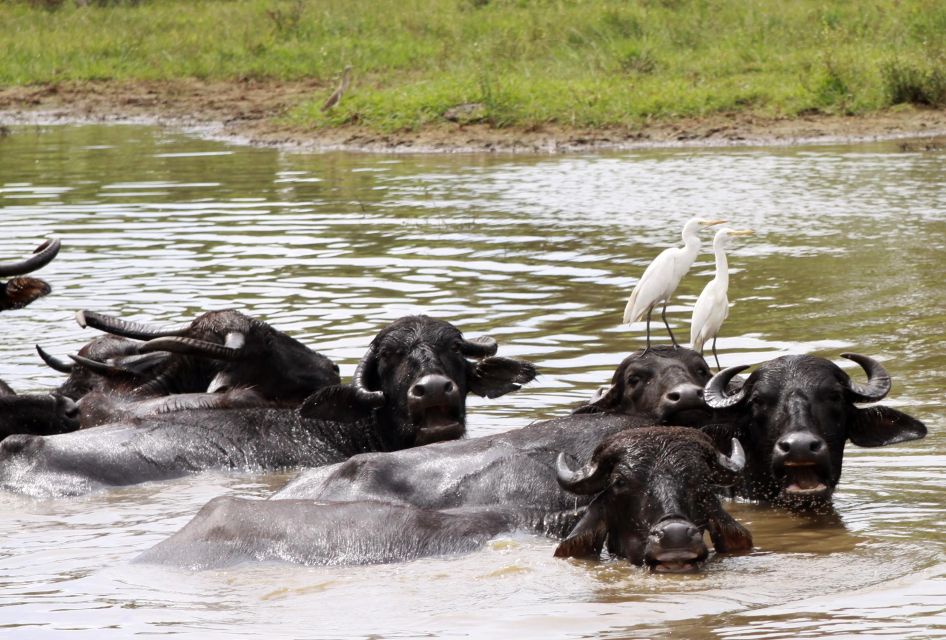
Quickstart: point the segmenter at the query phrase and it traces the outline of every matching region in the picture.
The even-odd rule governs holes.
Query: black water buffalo
[[[778,502],[803,507],[829,503],[841,475],[845,443],[849,440],[857,446],[876,447],[922,438],[927,433],[924,424],[901,412],[884,406],[858,408],[854,403],[875,402],[886,396],[891,386],[891,379],[880,363],[866,356],[847,353],[841,355],[858,363],[870,377],[866,385],[856,383],[838,366],[826,359],[807,355],[781,357],[762,364],[748,377],[741,389],[733,393],[726,390],[730,380],[747,366],[729,368],[717,374],[706,386],[705,394],[708,405],[729,414],[725,426],[712,428],[718,443],[735,436],[745,445],[748,461],[737,491],[749,499]]]
[[[60,249],[60,240],[51,238],[42,243],[29,258],[13,263],[0,263],[0,279],[9,278],[5,281],[0,281],[0,311],[23,308],[39,298],[49,294],[51,290],[50,285],[43,280],[25,275],[39,269],[49,263],[58,253]]]
[[[751,535],[722,509],[714,488],[736,481],[743,458],[737,443],[731,459],[715,450],[709,438],[695,429],[656,427],[621,432],[600,444],[588,465],[574,473],[559,459],[558,480],[565,489],[592,499],[587,508],[554,511],[505,505],[438,510],[373,501],[324,503],[308,500],[259,501],[221,497],[209,502],[182,530],[143,554],[138,560],[200,569],[222,567],[245,561],[276,560],[313,565],[365,564],[411,560],[420,557],[470,552],[479,548],[493,536],[518,530],[565,539],[556,550],[555,556],[598,556],[606,542],[609,552],[661,572],[695,571],[708,556],[702,533],[708,530],[718,553],[751,550]]]
[[[126,355],[97,363],[86,357],[73,358],[80,364],[105,375],[111,370],[117,377],[124,371],[147,380],[130,391],[132,396],[149,397],[179,393],[212,393],[238,387],[251,387],[262,397],[275,404],[294,405],[300,403],[314,391],[339,382],[338,367],[331,360],[264,322],[247,316],[235,310],[205,312],[190,323],[175,325],[158,325],[127,321],[91,311],[79,311],[76,318],[81,327],[90,326],[124,338],[147,341],[138,347],[136,355]]]
[[[18,395],[4,381],[0,380],[0,441],[13,434],[26,434],[49,435],[69,432],[79,428],[79,409],[71,399],[58,394],[38,394]]]
[[[555,551],[557,557],[598,556],[606,542],[609,552],[661,572],[683,572],[695,570],[709,555],[702,536],[707,530],[717,552],[738,552],[752,549],[752,536],[723,509],[717,493],[718,488],[733,485],[741,476],[745,457],[738,440],[733,439],[731,458],[716,450],[709,437],[695,429],[675,427],[647,427],[617,433],[599,446],[588,463],[578,471],[571,471],[561,453],[557,461],[557,478],[562,487],[572,493],[593,497],[584,516]]]
[[[492,340],[467,341],[450,323],[414,315],[395,322],[379,332],[357,368],[354,384],[326,387],[314,393],[300,407],[178,411],[53,437],[12,436],[0,444],[0,487],[31,494],[77,494],[100,488],[175,477],[212,468],[235,469],[268,469],[306,465],[315,466],[340,462],[357,453],[394,450],[463,434],[465,427],[465,400],[468,393],[492,397],[502,395],[535,378],[534,368],[529,362],[489,356],[497,349]]]
[[[67,362],[53,356],[36,344],[37,352],[46,365],[57,371],[68,374],[68,378],[54,391],[77,401],[94,390],[128,395],[135,389],[156,375],[155,370],[171,356],[167,352],[158,352],[142,355],[139,350],[143,343],[118,336],[106,335],[96,337],[80,348],[73,361]]]
[[[710,378],[708,366],[699,354],[689,349],[658,346],[629,355],[614,372],[610,391],[575,413],[503,433],[393,453],[359,455],[339,465],[306,471],[275,495],[274,499],[301,498],[332,501],[376,500],[435,509],[446,509],[479,505],[505,505],[534,506],[547,510],[564,510],[575,504],[575,497],[566,495],[557,485],[553,471],[557,453],[563,450],[584,461],[604,438],[623,429],[664,423],[700,426],[712,417],[702,398],[702,387]]]

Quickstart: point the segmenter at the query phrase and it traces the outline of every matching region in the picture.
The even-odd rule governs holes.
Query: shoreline
[[[325,93],[326,87],[317,81],[285,82],[201,82],[194,80],[181,81],[65,83],[0,88],[0,126],[109,123],[122,124],[147,124],[177,129],[200,137],[234,143],[304,152],[553,154],[650,149],[821,145],[916,140],[914,144],[903,143],[905,150],[933,150],[946,148],[946,110],[905,107],[857,116],[812,114],[789,118],[767,118],[748,113],[716,114],[699,118],[690,117],[648,123],[638,128],[612,127],[593,129],[571,128],[553,124],[527,128],[496,128],[483,124],[459,124],[447,122],[413,131],[385,133],[354,126],[331,129],[302,129],[279,119],[301,101]]]

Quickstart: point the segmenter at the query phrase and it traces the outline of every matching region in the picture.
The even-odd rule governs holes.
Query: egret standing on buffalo
[[[623,321],[627,323],[638,321],[646,314],[647,324],[647,348],[650,349],[650,323],[652,311],[659,303],[664,302],[661,317],[675,347],[679,346],[665,317],[667,302],[694,261],[702,244],[697,234],[701,228],[723,223],[725,220],[708,220],[693,218],[684,225],[682,233],[684,247],[669,248],[660,253],[646,269],[634,289],[629,299],[624,312]]]
[[[705,286],[694,307],[691,322],[691,348],[702,353],[704,344],[712,338],[712,352],[716,361],[717,368],[721,369],[716,350],[716,339],[722,325],[728,315],[729,305],[727,294],[729,279],[728,263],[725,251],[728,247],[730,238],[734,236],[751,235],[753,231],[722,228],[715,234],[713,245],[715,256],[716,272],[714,278]]]

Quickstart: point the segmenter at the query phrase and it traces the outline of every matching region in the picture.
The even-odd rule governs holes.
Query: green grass
[[[95,0],[81,8],[71,0],[6,1],[0,4],[0,85],[65,81],[197,78],[218,80],[319,78],[331,82],[347,63],[355,68],[355,81],[340,105],[326,115],[319,110],[324,94],[298,108],[288,117],[301,126],[320,127],[354,123],[385,131],[410,129],[442,121],[445,109],[466,102],[482,103],[485,120],[496,127],[553,124],[581,126],[635,126],[650,120],[746,111],[765,116],[788,116],[811,112],[857,114],[906,103],[946,107],[946,5],[940,0],[794,0],[785,3],[768,0],[445,0]]]

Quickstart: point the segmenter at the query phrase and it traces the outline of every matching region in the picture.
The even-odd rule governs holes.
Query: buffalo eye
[[[710,373],[708,369],[704,367],[700,367],[697,372],[700,376],[706,376],[708,377]]]
[[[456,341],[452,343],[451,348],[454,352],[460,353],[462,349],[462,346],[460,341]]]
[[[640,383],[641,379],[639,376],[630,376],[626,381],[627,385],[631,387],[637,386]]]

